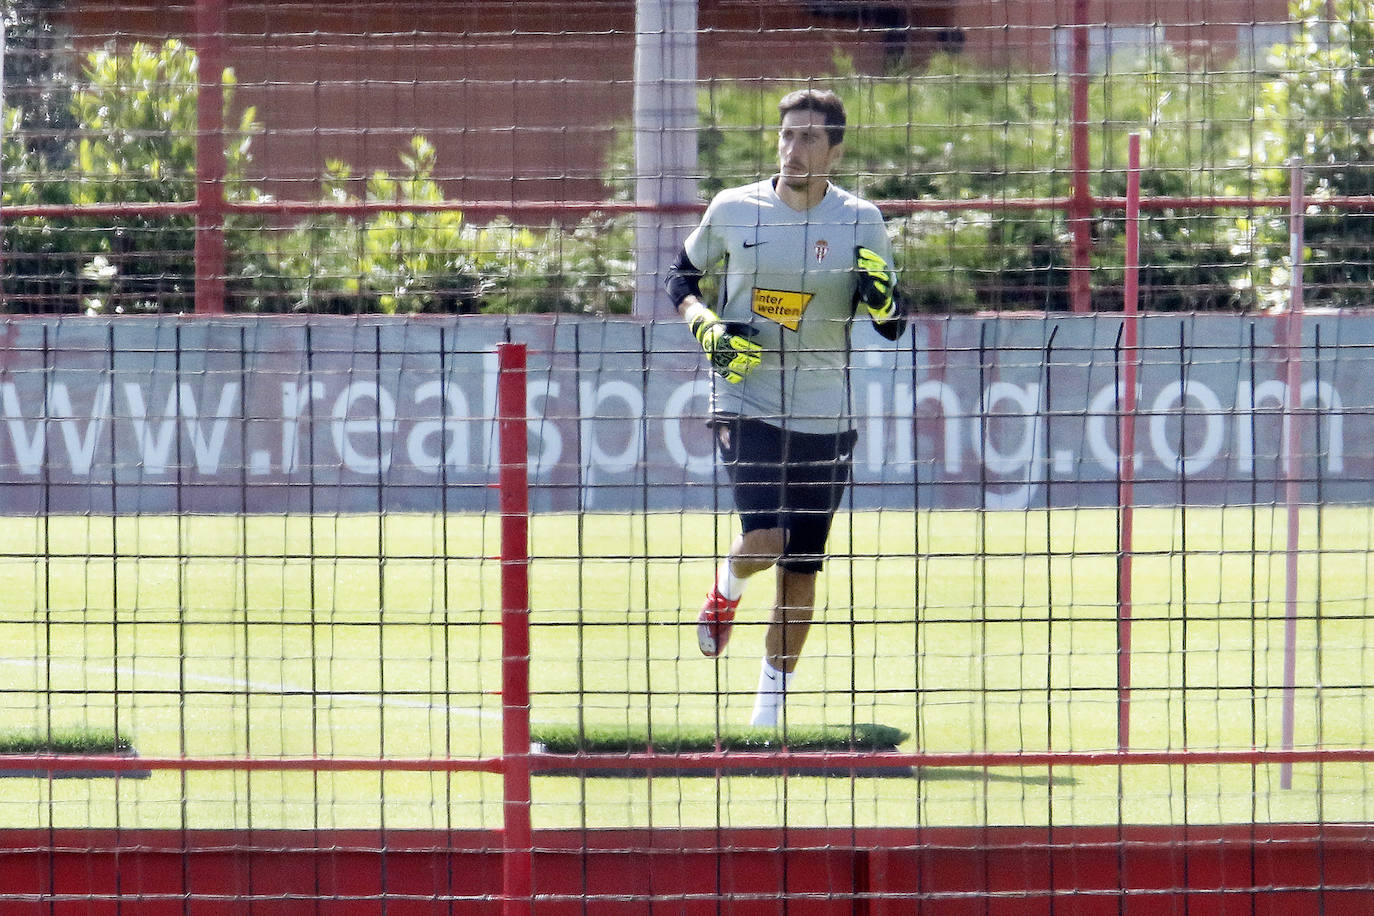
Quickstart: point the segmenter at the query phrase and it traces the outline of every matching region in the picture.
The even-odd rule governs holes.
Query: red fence
[[[782,775],[812,766],[854,774],[876,768],[1025,768],[1107,767],[1374,763],[1374,749],[969,752],[965,753],[724,753],[555,756],[530,752],[530,649],[525,346],[507,343],[500,348],[500,425],[502,545],[502,755],[494,758],[175,758],[11,756],[0,758],[0,770],[64,775],[76,770],[125,777],[138,771],[485,772],[502,775],[503,830],[243,830],[55,829],[0,831],[0,891],[6,914],[161,913],[331,913],[638,913],[658,909],[680,913],[835,913],[1002,914],[1293,913],[1356,914],[1374,910],[1374,858],[1369,855],[1372,827],[1362,824],[1137,825],[1013,827],[618,829],[534,829],[532,777],[546,770],[638,770],[644,777],[693,771],[717,778],[768,768]]]
[[[1297,825],[1181,827],[638,830],[538,831],[533,834],[531,897],[503,898],[505,841],[500,834],[468,831],[11,831],[0,835],[0,884],[5,890],[5,914],[25,916],[135,912],[142,916],[218,914],[476,914],[705,914],[918,914],[922,916],[1141,916],[1160,913],[1361,916],[1374,910],[1374,830],[1367,826]]]

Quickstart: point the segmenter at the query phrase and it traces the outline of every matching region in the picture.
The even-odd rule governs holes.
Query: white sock
[[[784,672],[775,670],[765,658],[762,664],[757,694],[750,724],[757,727],[776,727],[780,719],[787,692],[796,672]]]
[[[736,601],[741,600],[746,580],[737,576],[733,573],[731,560],[728,556],[721,563],[717,571],[715,585],[717,592],[730,601]]]

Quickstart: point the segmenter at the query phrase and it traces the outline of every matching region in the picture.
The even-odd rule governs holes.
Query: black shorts
[[[832,519],[850,479],[855,433],[815,434],[788,431],[756,419],[731,417],[713,420],[717,448],[732,485],[734,499],[744,532],[780,528],[784,531],[784,551],[777,565],[792,572],[819,573]]]

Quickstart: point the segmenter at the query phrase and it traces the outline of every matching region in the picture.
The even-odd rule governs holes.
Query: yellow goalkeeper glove
[[[889,266],[881,255],[863,246],[856,246],[855,253],[858,281],[855,293],[855,303],[864,302],[875,324],[886,324],[901,316],[895,300],[895,278]]]
[[[762,348],[753,342],[742,332],[753,333],[747,326],[722,322],[712,310],[700,303],[695,303],[687,309],[685,317],[693,334],[701,345],[713,370],[731,383],[737,383],[760,365]]]

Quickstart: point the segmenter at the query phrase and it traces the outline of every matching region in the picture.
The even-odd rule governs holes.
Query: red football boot
[[[708,657],[717,657],[723,652],[730,638],[735,612],[740,600],[731,600],[724,597],[713,587],[698,617],[697,632],[700,650]]]

